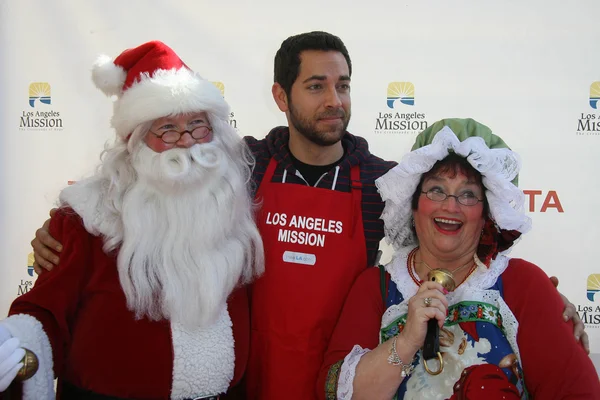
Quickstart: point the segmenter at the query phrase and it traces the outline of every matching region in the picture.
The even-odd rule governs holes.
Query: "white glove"
[[[20,347],[20,342],[18,338],[14,338],[5,326],[0,321],[0,393],[6,390],[15,378],[19,370],[24,365],[21,362],[25,354],[25,350]]]

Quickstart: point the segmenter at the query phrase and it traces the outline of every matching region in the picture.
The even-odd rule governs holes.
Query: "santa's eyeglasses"
[[[192,138],[196,140],[200,140],[206,138],[212,130],[212,128],[208,126],[199,126],[190,131],[191,130],[186,130],[181,132],[173,130],[169,130],[159,134],[150,130],[148,131],[164,142],[164,143],[171,144],[178,142],[185,133],[190,134]]]

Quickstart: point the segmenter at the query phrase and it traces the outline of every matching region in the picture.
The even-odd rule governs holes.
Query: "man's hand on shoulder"
[[[563,318],[566,322],[572,319],[574,326],[574,335],[576,340],[582,344],[585,350],[588,354],[590,353],[589,340],[588,334],[585,331],[585,326],[583,322],[577,313],[576,308],[563,294],[559,292],[559,294],[565,305],[565,308],[563,312]],[[559,281],[557,277],[553,276],[550,279],[554,286],[558,288]]]
[[[59,263],[59,258],[57,254],[62,251],[62,245],[51,236],[49,232],[50,218],[44,222],[43,226],[36,231],[35,237],[31,242],[31,246],[33,247],[35,260],[33,266],[35,271],[38,275],[44,272],[45,270],[50,271]],[[50,211],[50,217],[54,216],[57,210],[56,207]]]

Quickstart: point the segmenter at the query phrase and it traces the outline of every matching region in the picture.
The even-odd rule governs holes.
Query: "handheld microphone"
[[[423,363],[427,372],[432,375],[437,375],[443,371],[443,360],[439,348],[439,327],[437,319],[433,318],[428,321],[427,331],[422,351]],[[455,289],[456,285],[451,272],[445,269],[433,269],[428,274],[428,281],[436,282],[442,285],[449,292]],[[432,371],[428,368],[427,361],[433,358],[437,358],[441,367],[436,371]]]

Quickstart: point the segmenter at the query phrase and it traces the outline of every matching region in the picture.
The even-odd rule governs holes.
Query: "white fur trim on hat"
[[[531,227],[531,219],[524,214],[524,193],[511,182],[520,170],[521,163],[517,154],[506,148],[490,149],[481,137],[470,137],[461,142],[447,125],[434,136],[431,144],[412,151],[404,156],[400,163],[375,181],[385,205],[381,218],[384,222],[386,241],[394,246],[395,250],[419,243],[411,228],[412,208],[412,198],[423,174],[431,169],[437,161],[444,159],[451,151],[464,158],[481,174],[491,217],[500,229],[515,230],[525,234]]]
[[[50,400],[55,398],[54,387],[53,355],[50,343],[41,323],[35,318],[26,314],[18,314],[7,318],[3,322],[12,335],[20,340],[22,347],[30,350],[37,356],[39,363],[38,371],[29,379],[23,382],[23,399],[28,400],[40,400],[38,399]]]
[[[221,119],[227,120],[229,113],[229,107],[221,93],[213,84],[186,68],[181,68],[177,70],[156,70],[152,76],[144,74],[130,87],[122,95],[114,104],[114,111],[112,123],[118,134],[125,139],[140,123],[151,121],[165,116],[204,111],[208,112]]]
[[[121,93],[123,85],[126,79],[127,73],[121,66],[115,65],[112,58],[106,55],[100,55],[94,64],[92,70],[92,80],[99,89],[108,96],[117,95]]]

